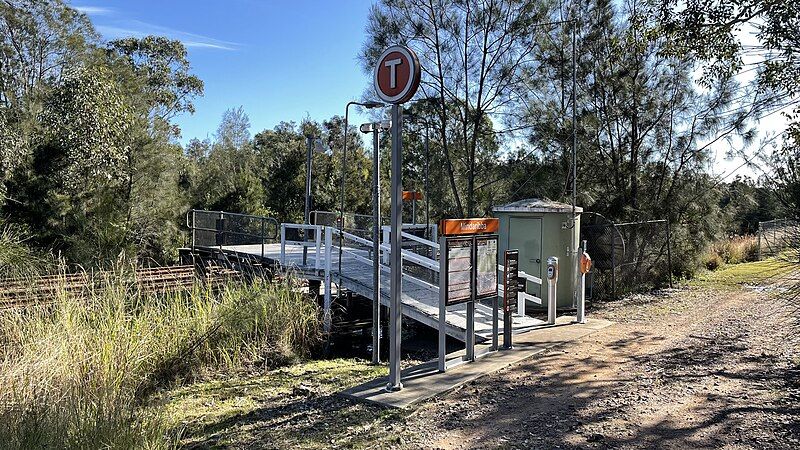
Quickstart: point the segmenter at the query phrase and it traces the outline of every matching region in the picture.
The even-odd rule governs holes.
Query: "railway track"
[[[61,293],[80,295],[97,286],[107,285],[112,277],[116,283],[120,281],[146,293],[167,293],[192,288],[196,282],[200,281],[206,284],[218,285],[239,277],[241,273],[228,268],[211,265],[198,273],[193,265],[181,265],[138,269],[122,274],[106,272],[63,274],[42,276],[32,279],[20,279],[0,280],[0,309],[40,305],[50,303]]]

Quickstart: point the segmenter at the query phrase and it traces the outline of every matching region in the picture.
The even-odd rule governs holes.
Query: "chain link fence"
[[[758,256],[759,260],[764,258],[783,255],[797,260],[797,250],[800,249],[800,222],[793,219],[778,219],[759,223],[758,234]],[[794,255],[788,255],[784,254],[789,250],[795,250]]]
[[[627,293],[667,286],[671,286],[671,236],[668,222],[664,220],[656,220],[622,223],[614,223],[597,214],[585,212],[581,227],[581,240],[587,240],[587,251],[592,258],[593,268],[587,276],[587,298],[592,300],[615,299]]]

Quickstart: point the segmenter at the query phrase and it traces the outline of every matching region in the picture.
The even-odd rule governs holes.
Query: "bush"
[[[132,448],[168,446],[161,410],[157,407],[144,407],[148,395],[154,388],[204,371],[258,364],[272,364],[306,353],[318,337],[317,303],[284,287],[258,283],[250,286],[230,285],[218,292],[199,285],[186,292],[157,295],[142,293],[120,273],[96,283],[81,296],[62,291],[51,306],[0,311],[0,439],[5,448]]]

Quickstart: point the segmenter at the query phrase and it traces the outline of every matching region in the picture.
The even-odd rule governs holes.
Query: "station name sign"
[[[481,219],[446,219],[441,221],[439,225],[440,234],[447,236],[468,235],[490,233],[497,233],[499,229],[499,219],[495,218],[485,218]]]

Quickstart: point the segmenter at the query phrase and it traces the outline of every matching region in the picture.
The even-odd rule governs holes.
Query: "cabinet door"
[[[542,276],[542,245],[541,241],[542,235],[542,218],[511,217],[509,222],[508,245],[508,249],[519,249],[519,270],[523,271],[528,274],[541,278]],[[528,282],[527,285],[527,292],[542,299],[541,286]]]

